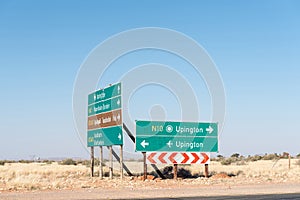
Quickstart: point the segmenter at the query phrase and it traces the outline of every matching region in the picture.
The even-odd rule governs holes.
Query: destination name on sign
[[[186,142],[176,141],[175,145],[177,145],[175,146],[179,148],[183,149],[181,148],[190,149],[199,148],[203,148],[203,143],[191,142]]]
[[[94,108],[94,112],[105,110],[109,109],[110,108],[110,104],[103,104],[99,106],[95,106]]]
[[[103,123],[107,123],[111,122],[111,117],[105,117],[107,118],[102,118]]]
[[[96,95],[96,100],[100,99],[104,99],[105,97],[105,93],[103,92],[101,93]]]
[[[100,133],[96,133],[94,134],[94,138],[99,138],[103,136],[101,132]]]
[[[176,132],[181,133],[188,133],[192,134],[197,133],[202,133],[204,132],[203,128],[193,127],[186,127],[176,126]]]
[[[104,145],[104,141],[100,140],[101,141],[94,140],[94,146],[100,146]]]

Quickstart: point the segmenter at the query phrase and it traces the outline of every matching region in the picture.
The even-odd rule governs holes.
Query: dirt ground
[[[95,188],[66,190],[32,191],[10,192],[5,192],[0,195],[0,199],[4,200],[21,199],[19,200],[40,199],[67,199],[71,200],[84,199],[199,199],[203,198],[205,199],[209,198],[214,199],[240,199],[259,198],[268,197],[268,199],[276,199],[281,194],[286,194],[285,199],[300,199],[300,184],[264,184],[242,185],[215,185],[211,186],[195,185],[182,185],[180,181],[172,181],[174,180],[161,184],[161,183],[153,185],[150,182],[141,184],[140,186],[131,188],[126,187],[114,188]]]

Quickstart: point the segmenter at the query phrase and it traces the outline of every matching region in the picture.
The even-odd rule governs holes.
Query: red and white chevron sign
[[[147,156],[146,163],[149,164],[209,164],[210,160],[210,155],[209,153],[191,152],[184,153],[174,152],[152,152],[154,153],[149,153]]]

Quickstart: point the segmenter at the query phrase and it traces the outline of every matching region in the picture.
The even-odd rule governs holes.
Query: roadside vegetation
[[[229,165],[233,164],[238,165],[245,165],[250,162],[253,162],[261,160],[271,160],[288,159],[289,155],[288,153],[284,152],[281,154],[276,153],[268,154],[267,153],[260,155],[252,155],[244,156],[238,153],[233,153],[230,157],[226,157],[221,155],[217,155],[215,158],[211,158],[211,162],[212,161],[220,162],[223,165]],[[57,163],[60,165],[83,165],[87,167],[90,167],[90,160],[77,160],[69,158],[66,159],[58,161],[50,160],[44,159],[46,160],[37,160],[39,161],[33,160],[0,160],[0,166],[6,165],[4,164],[6,163],[23,163],[27,164],[32,163],[41,163],[48,164]],[[299,166],[300,164],[300,153],[294,156],[291,156],[291,159],[299,159],[298,164]],[[142,163],[142,159],[138,159],[136,160],[132,158],[129,159],[124,161],[131,162],[137,161]],[[94,165],[99,165],[99,159],[96,158],[94,162],[96,164]],[[108,162],[108,160],[104,158],[104,163]]]
[[[230,157],[225,157],[221,155],[217,155],[217,157],[216,158],[212,158],[211,161],[215,161],[219,162],[223,165],[229,165],[233,164],[240,165],[244,165],[248,163],[249,162],[253,162],[261,160],[272,160],[287,159],[289,158],[289,154],[285,152],[284,152],[281,154],[274,153],[270,154],[265,153],[264,155],[252,155],[244,156],[237,153],[232,154]],[[299,158],[300,160],[300,154],[298,154],[298,155],[294,157],[292,155],[291,158]]]

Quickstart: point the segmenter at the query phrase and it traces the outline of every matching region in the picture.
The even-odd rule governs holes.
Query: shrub
[[[228,159],[223,159],[221,162],[222,165],[229,165],[233,163],[234,162],[236,162],[236,159],[234,158],[226,158]]]
[[[230,156],[233,158],[239,158],[240,154],[239,153],[235,153]]]
[[[220,155],[217,155],[216,158],[211,158],[211,161],[220,161],[224,159],[224,156]]]
[[[62,165],[77,165],[76,161],[75,161],[72,159],[66,159],[62,161],[59,163]]]
[[[55,161],[49,160],[44,160],[42,162],[47,164],[51,164]]]
[[[17,161],[20,163],[24,163],[29,164],[27,163],[32,163],[34,161],[28,160],[21,160]]]
[[[0,165],[4,165],[5,163],[5,161],[1,160],[0,163]]]
[[[257,161],[262,159],[262,156],[256,155],[252,156],[251,156],[246,159],[248,161],[253,161],[251,162]]]
[[[264,160],[275,160],[276,159],[280,157],[276,154],[266,154],[261,158]]]
[[[238,165],[246,165],[246,162],[243,160],[239,161],[235,164]]]

